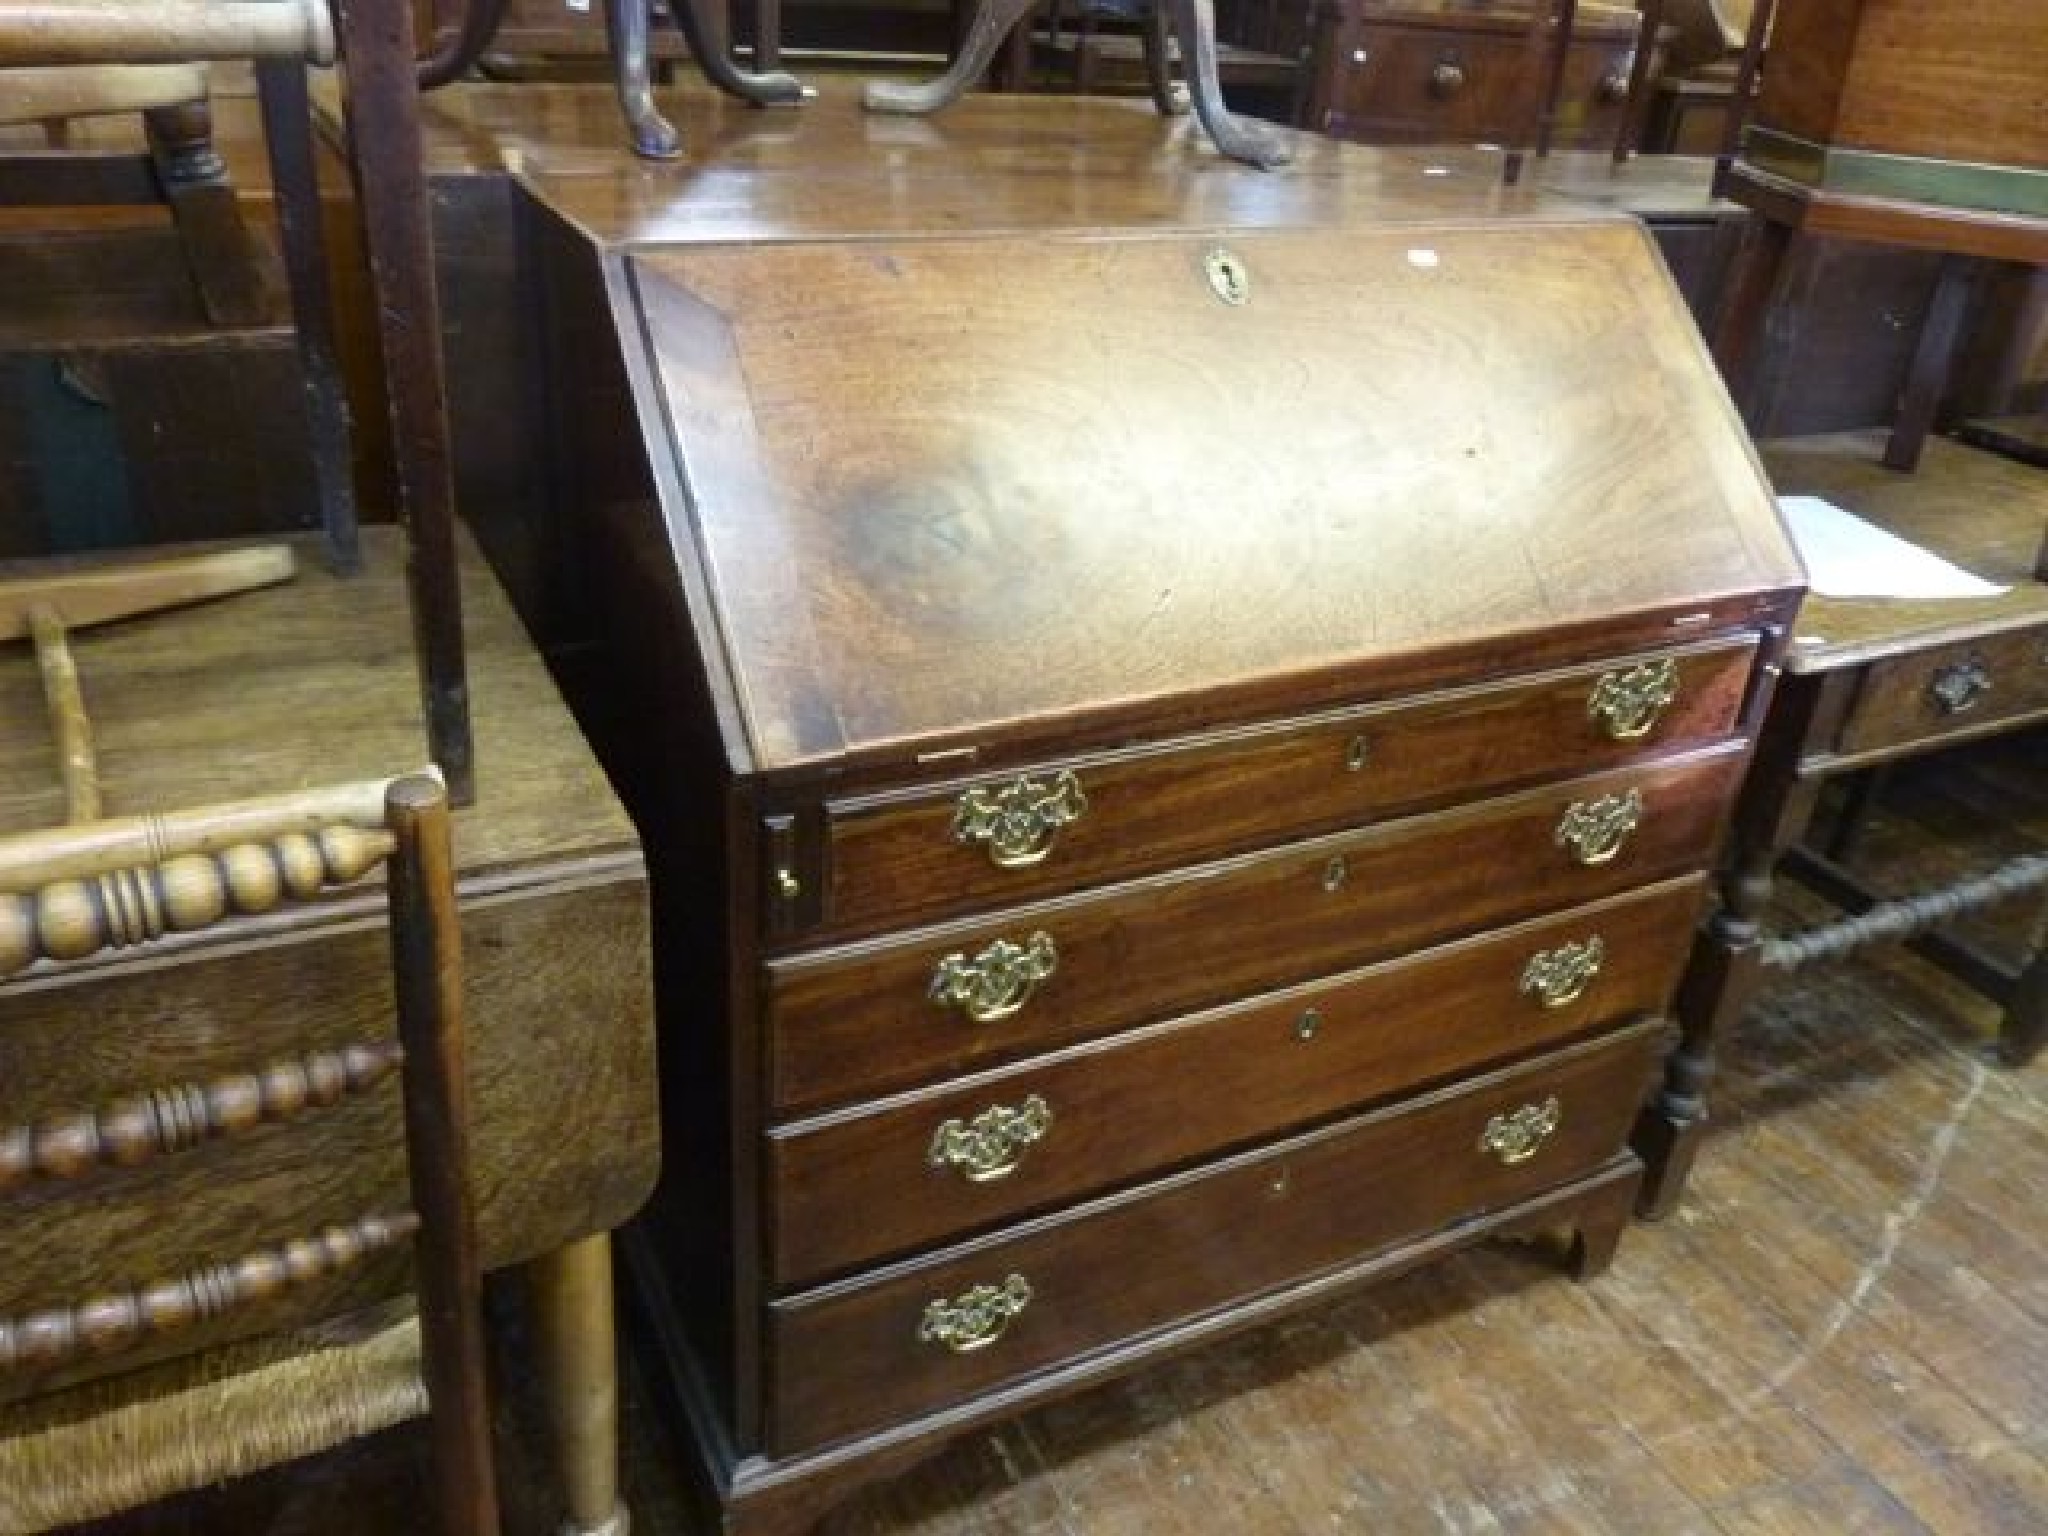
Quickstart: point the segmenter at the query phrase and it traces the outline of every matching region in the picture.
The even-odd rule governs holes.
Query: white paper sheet
[[[1809,496],[1780,496],[1779,502],[1796,546],[1807,567],[1812,591],[1825,597],[1923,599],[1988,597],[2002,594],[2009,588],[1988,583],[1921,547],[1908,542],[1823,499]]]

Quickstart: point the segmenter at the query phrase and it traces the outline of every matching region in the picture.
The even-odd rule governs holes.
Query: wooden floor
[[[837,1512],[830,1536],[1249,1536],[1595,1533],[1604,1536],[2038,1535],[2048,1517],[2048,1069],[2007,1072],[1990,1061],[1990,1009],[1895,950],[1780,980],[1725,1053],[1717,1122],[1681,1215],[1631,1233],[1609,1275],[1582,1287],[1562,1279],[1541,1247],[1491,1248],[979,1434]],[[2048,731],[1905,774],[1868,835],[1869,858],[1931,874],[2048,841]],[[227,1532],[250,1536],[409,1531],[421,1524],[417,1436],[394,1433],[347,1454],[104,1529],[107,1536]],[[639,1393],[632,1400],[628,1476],[639,1536],[686,1536],[711,1527]],[[523,1395],[513,1384],[502,1437],[513,1536],[553,1530]],[[2008,942],[2025,926],[2023,910],[1996,925]],[[1788,895],[1787,921],[1821,913]]]

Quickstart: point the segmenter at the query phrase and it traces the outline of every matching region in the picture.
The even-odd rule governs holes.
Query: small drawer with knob
[[[1375,705],[905,791],[836,801],[826,807],[824,909],[805,941],[935,918],[1145,873],[1366,819],[1382,818],[1724,738],[1737,718],[1755,659],[1754,637],[1744,636]],[[796,872],[778,865],[769,880],[797,909],[804,887]]]
[[[924,1090],[778,1126],[769,1133],[766,1162],[771,1280],[796,1287],[979,1230],[1505,1060],[1541,1052],[1592,1030],[1662,1012],[1690,947],[1704,888],[1703,876],[1687,878],[1089,1044]]]
[[[868,1098],[1399,956],[1413,949],[1696,872],[1711,864],[1744,762],[1744,743],[1732,741],[1673,757],[1225,859],[950,925],[773,959],[765,966],[771,1109],[776,1119]]]
[[[1870,665],[1838,738],[1837,750],[1844,756],[1950,736],[1968,736],[1988,727],[2006,728],[2017,719],[2048,715],[2048,626],[2036,625],[1945,647],[1925,649]]]
[[[882,1270],[788,1296],[769,1305],[770,1452],[791,1455],[947,1407],[1140,1336],[1369,1262],[1374,1254],[1516,1204],[1628,1158],[1622,1146],[1669,1039],[1668,1025],[1649,1020],[1509,1069],[1417,1097]]]

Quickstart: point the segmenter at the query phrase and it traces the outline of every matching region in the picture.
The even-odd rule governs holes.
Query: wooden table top
[[[1809,594],[1802,607],[1787,665],[1796,672],[1822,672],[1908,651],[2034,625],[2048,625],[2048,584],[2034,578],[2034,565],[2048,531],[2048,471],[1939,438],[1930,439],[1918,472],[1905,476],[1881,466],[1885,433],[1875,430],[1773,441],[1762,446],[1766,465],[1779,493],[1818,495],[2010,591],[1997,597],[1935,600],[1841,599]]]
[[[1560,216],[1572,206],[1534,186],[1502,187],[1499,154],[1455,149],[1376,149],[1298,134],[1293,165],[1265,173],[1221,158],[1190,118],[1162,118],[1146,100],[976,93],[930,119],[872,114],[860,108],[857,80],[824,77],[818,98],[798,108],[759,109],[712,94],[695,82],[661,96],[685,139],[682,159],[663,166],[632,159],[611,93],[594,87],[468,86],[429,95],[422,111],[430,172],[437,175],[513,172],[555,210],[602,244],[804,238],[822,233],[1065,228],[1352,225]]]
[[[96,737],[108,815],[174,808],[415,769],[426,761],[397,530],[365,528],[366,572],[344,581],[326,571],[316,542],[299,546],[299,575],[283,586],[76,632],[73,647]],[[455,815],[458,863],[466,883],[510,884],[557,877],[564,861],[639,864],[636,835],[508,603],[466,536],[462,568],[479,782],[478,804]],[[31,646],[0,646],[0,832],[51,826],[63,818],[59,772]]]

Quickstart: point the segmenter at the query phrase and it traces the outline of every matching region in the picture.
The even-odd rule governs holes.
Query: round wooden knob
[[[1429,87],[1431,94],[1441,99],[1454,96],[1464,88],[1467,78],[1466,71],[1461,61],[1454,57],[1447,56],[1436,63],[1430,74]]]

